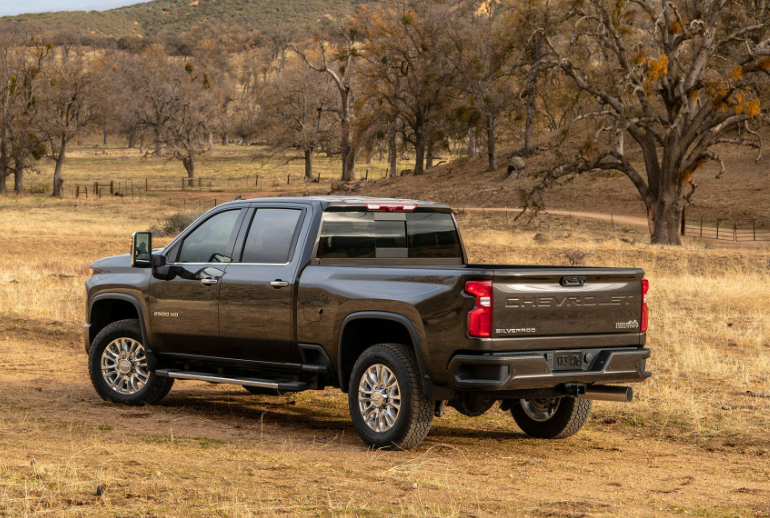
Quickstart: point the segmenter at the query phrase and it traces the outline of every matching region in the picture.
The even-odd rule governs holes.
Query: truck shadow
[[[236,424],[246,420],[256,423],[262,421],[265,425],[290,430],[294,433],[311,436],[320,431],[356,434],[347,410],[347,405],[341,407],[338,401],[329,402],[319,398],[319,401],[297,400],[289,396],[267,397],[236,393],[207,393],[195,390],[179,390],[171,393],[160,405],[181,412],[189,417],[202,416],[215,422]],[[473,420],[456,421],[449,418],[435,418],[428,439],[439,440],[483,439],[488,440],[514,440],[531,439],[520,431],[511,418],[511,431],[479,429]]]

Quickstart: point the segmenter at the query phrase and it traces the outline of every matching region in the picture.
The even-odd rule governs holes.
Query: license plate
[[[582,359],[583,355],[582,352],[556,352],[554,359],[554,366],[553,370],[581,370],[583,365]]]

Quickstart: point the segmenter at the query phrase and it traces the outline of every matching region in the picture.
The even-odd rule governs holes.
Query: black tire
[[[379,344],[369,348],[358,358],[352,370],[349,389],[349,409],[354,427],[361,438],[367,445],[377,448],[388,448],[409,449],[418,446],[429,432],[434,414],[434,403],[426,398],[422,389],[416,357],[412,349],[402,344]],[[364,375],[369,368],[378,364],[383,365],[395,375],[399,388],[401,405],[394,422],[390,428],[382,432],[377,432],[366,423],[359,407],[359,389]]]
[[[105,350],[114,340],[122,338],[133,340],[143,346],[140,322],[136,319],[116,321],[108,325],[99,332],[93,342],[89,354],[89,372],[92,383],[96,391],[102,399],[118,404],[133,406],[139,406],[157,403],[167,395],[173,386],[174,380],[170,378],[158,377],[154,372],[150,372],[146,382],[137,392],[130,394],[123,394],[110,387],[102,372],[102,356]]]
[[[510,412],[518,426],[529,436],[544,439],[562,439],[573,435],[581,429],[588,419],[593,401],[568,397],[564,397],[553,400],[515,400]],[[523,405],[532,404],[546,405],[558,400],[558,406],[550,417],[545,420],[537,420],[525,411]]]

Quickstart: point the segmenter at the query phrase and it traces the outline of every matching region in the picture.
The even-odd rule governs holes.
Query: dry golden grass
[[[473,261],[521,264],[567,264],[565,249],[586,252],[585,265],[642,266],[651,282],[650,367],[655,377],[637,389],[637,401],[627,406],[599,401],[585,430],[568,440],[548,442],[525,438],[508,415],[495,408],[480,418],[467,418],[452,410],[436,421],[423,446],[410,452],[376,452],[365,449],[349,423],[346,397],[334,389],[275,398],[250,396],[239,388],[191,382],[179,383],[159,407],[121,408],[101,401],[90,386],[78,328],[83,317],[83,283],[94,258],[125,252],[132,231],[151,227],[172,209],[157,200],[134,202],[109,200],[78,202],[13,197],[0,201],[0,226],[7,241],[0,251],[0,466],[0,516],[445,516],[652,516],[685,513],[700,516],[766,516],[770,511],[769,419],[770,399],[747,394],[769,394],[770,322],[765,306],[770,300],[770,249],[711,249],[708,243],[688,241],[682,250],[648,246],[642,229],[619,228],[612,234],[606,224],[549,217],[532,224],[506,222],[503,216],[460,216],[459,221]]]

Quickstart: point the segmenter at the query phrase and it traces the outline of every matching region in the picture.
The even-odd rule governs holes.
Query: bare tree
[[[161,142],[170,152],[172,157],[181,161],[187,173],[190,183],[195,177],[196,158],[206,153],[210,148],[209,136],[223,106],[224,90],[214,86],[206,72],[197,73],[194,66],[189,63],[184,66],[183,73],[171,80],[178,84],[176,101],[169,109],[169,122],[161,135]]]
[[[517,99],[517,92],[510,81],[516,71],[521,65],[521,53],[510,36],[506,32],[507,27],[499,21],[502,5],[481,0],[466,0],[459,2],[446,33],[450,43],[449,60],[457,73],[458,83],[467,99],[469,116],[475,108],[483,115],[484,127],[486,134],[488,162],[488,171],[495,171],[497,167],[497,126],[500,115],[511,109]]]
[[[94,109],[94,101],[99,89],[96,78],[81,47],[74,49],[74,55],[65,61],[48,59],[44,68],[45,82],[40,94],[40,108],[35,124],[50,146],[50,151],[55,161],[55,168],[53,182],[53,196],[62,196],[62,170],[69,143],[90,130],[93,123],[98,120],[98,111]]]
[[[450,87],[454,72],[448,61],[445,34],[449,19],[453,16],[452,6],[442,3],[425,3],[409,1],[398,4],[380,4],[362,7],[353,24],[365,39],[364,54],[368,66],[361,73],[365,77],[369,94],[387,104],[409,129],[402,134],[404,139],[414,145],[416,153],[413,174],[418,175],[424,172],[426,153],[435,136],[433,132],[440,129],[443,111],[450,103]]]
[[[589,0],[578,4],[566,15],[563,27],[570,35],[561,39],[546,37],[547,53],[543,60],[548,67],[560,70],[594,101],[593,106],[571,120],[564,132],[564,140],[572,136],[572,128],[579,128],[584,132],[590,123],[595,128],[574,156],[566,156],[565,146],[560,146],[560,164],[542,173],[542,180],[529,195],[535,207],[539,208],[539,192],[546,187],[569,180],[584,172],[595,170],[616,170],[623,173],[632,181],[647,209],[652,243],[679,244],[683,204],[690,201],[697,186],[693,175],[708,161],[718,162],[720,178],[726,168],[714,147],[722,143],[761,149],[762,140],[753,123],[767,118],[760,108],[756,83],[770,71],[770,40],[767,36],[768,14],[766,10],[753,10],[750,2],[731,2],[727,0],[678,0],[663,2],[639,0],[611,4],[604,0]],[[641,151],[647,178],[637,170],[630,158],[624,135]]]
[[[9,174],[14,173],[14,188],[17,194],[21,194],[23,187],[23,173],[30,165],[32,160],[39,159],[45,151],[33,129],[32,124],[38,105],[36,97],[41,69],[41,63],[51,51],[52,47],[35,38],[27,43],[9,31],[0,35],[0,194],[6,193],[6,181]]]
[[[154,156],[159,157],[163,155],[164,145],[164,137],[167,133],[176,109],[182,101],[181,87],[186,80],[182,65],[170,59],[160,47],[154,47],[144,54],[127,57],[121,72],[123,76],[123,83],[133,90],[134,95],[126,104],[126,117],[130,122],[131,131],[148,132],[152,137],[154,144]]]
[[[336,125],[322,115],[322,109],[332,103],[337,95],[336,86],[328,76],[319,81],[316,73],[300,62],[290,62],[281,72],[269,80],[261,99],[261,110],[259,114],[259,128],[264,140],[270,144],[273,151],[285,151],[299,148],[302,152],[305,165],[305,178],[310,181],[314,179],[313,158],[317,148],[321,143],[330,141]]]
[[[301,51],[294,45],[290,46],[292,50],[302,57],[309,67],[317,72],[325,74],[332,79],[339,93],[339,103],[335,106],[331,105],[321,107],[321,110],[335,113],[339,118],[341,130],[342,172],[342,181],[355,181],[355,149],[353,145],[352,128],[354,113],[352,108],[353,98],[351,83],[352,70],[351,65],[354,58],[357,54],[356,45],[356,31],[351,30],[346,32],[341,30],[338,34],[342,41],[335,49],[331,56],[327,56],[327,47],[329,43],[319,38],[317,57],[311,55],[306,51]]]

